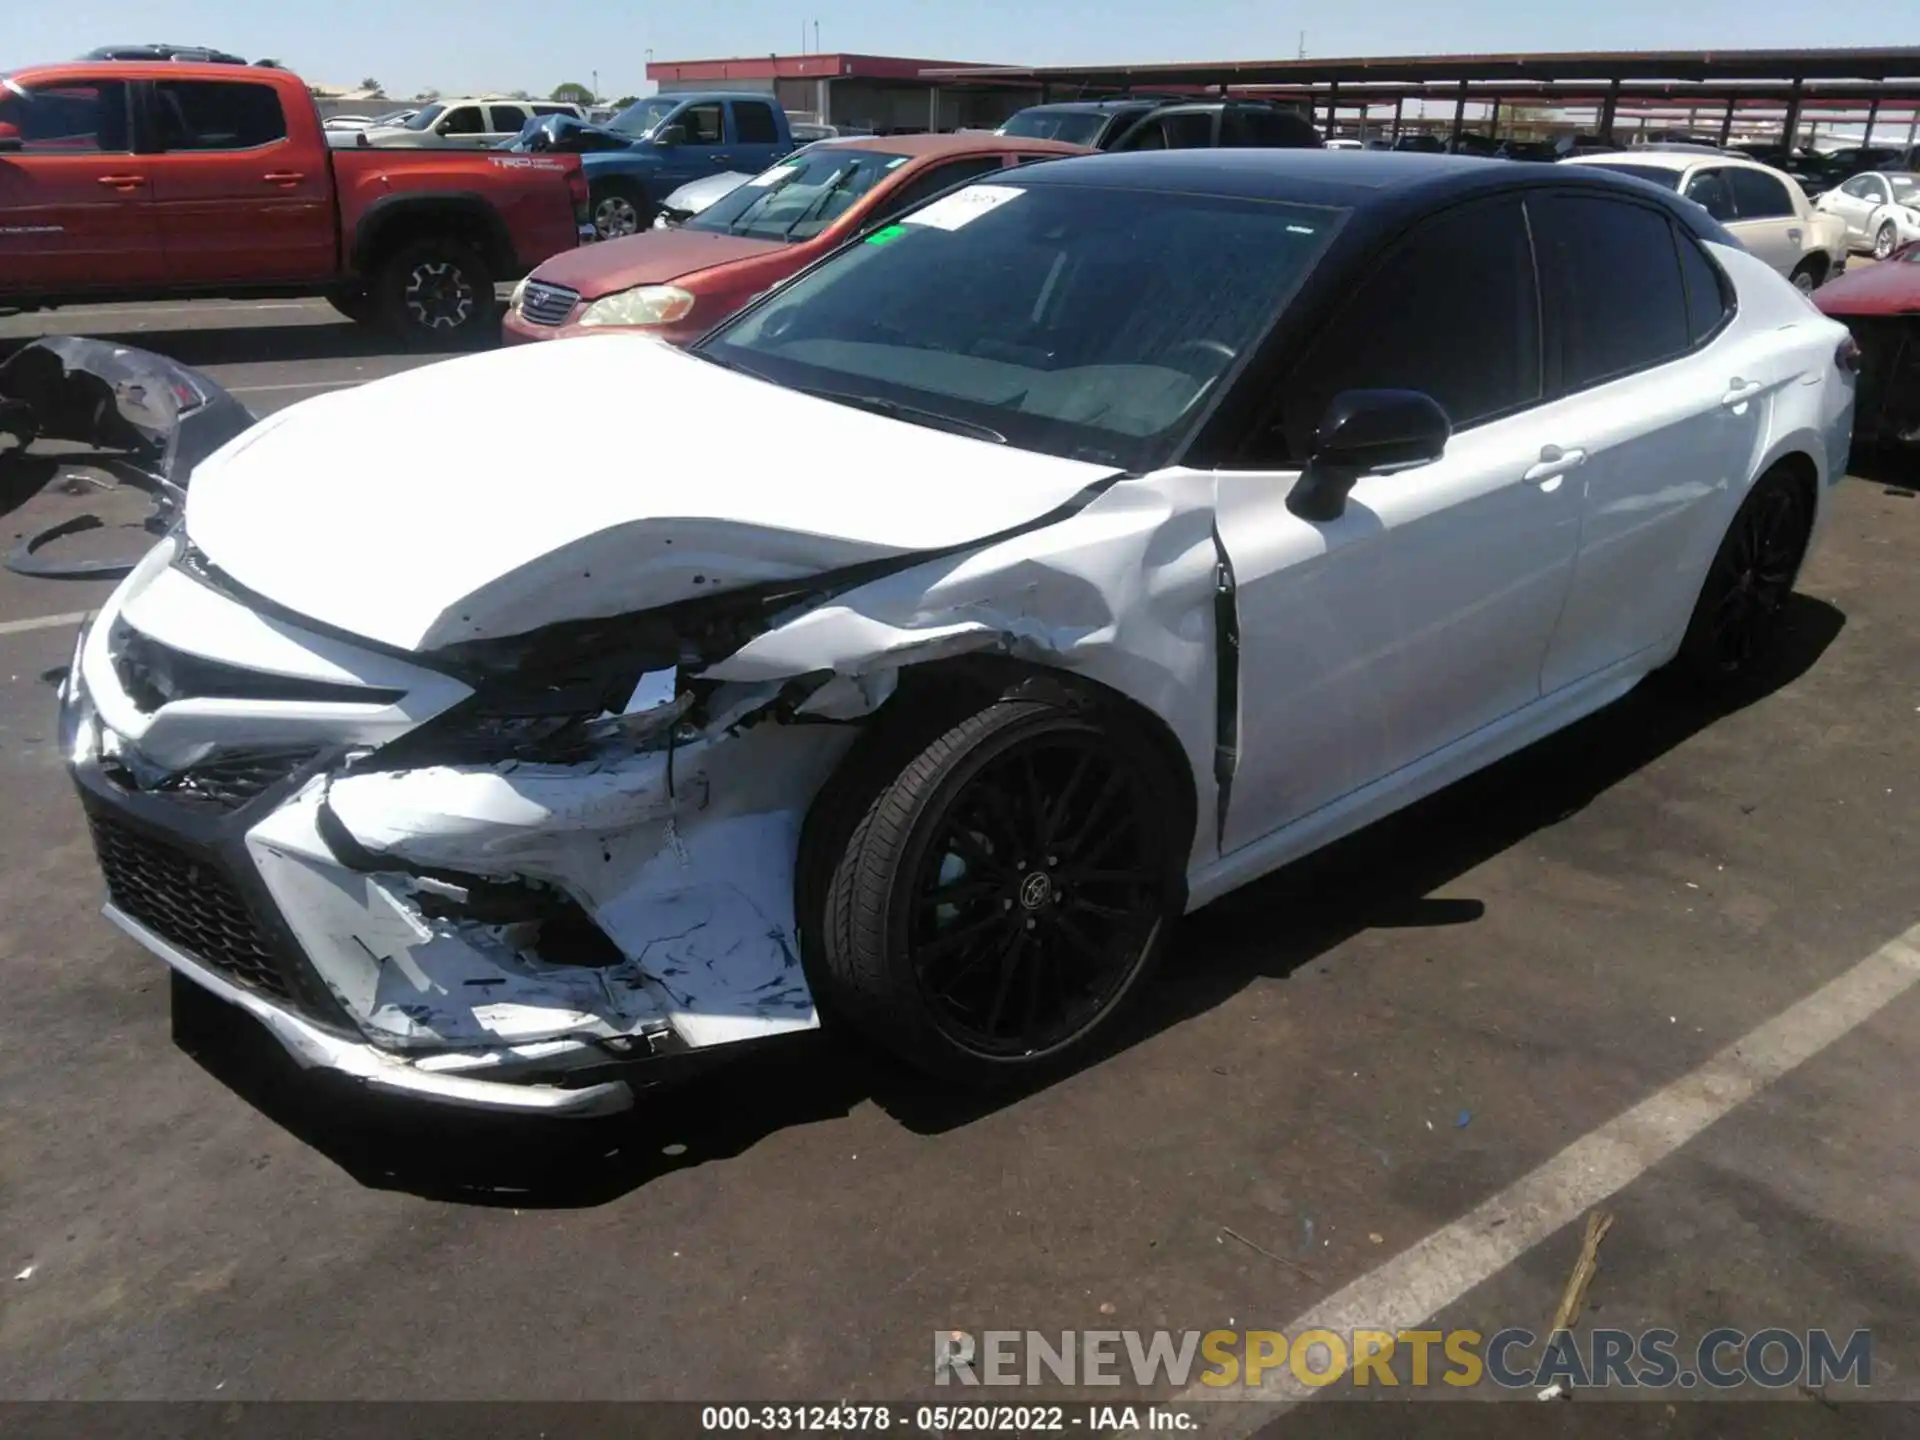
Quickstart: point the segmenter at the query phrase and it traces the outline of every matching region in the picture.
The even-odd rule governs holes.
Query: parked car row
[[[89,622],[62,692],[61,735],[119,927],[180,973],[258,1019],[303,1063],[414,1098],[548,1116],[619,1110],[664,1066],[819,1026],[861,1034],[951,1084],[1020,1086],[1084,1059],[1132,1002],[1183,914],[1583,717],[1659,670],[1706,690],[1747,682],[1766,661],[1846,464],[1857,346],[1696,203],[1603,168],[1269,148],[1098,154],[1015,135],[826,144],[722,202],[726,219],[592,247],[572,263],[697,245],[741,269],[817,247],[784,284],[644,285],[603,299],[616,321],[688,322],[708,295],[733,314],[682,347],[620,332],[461,358],[296,404],[212,454],[190,477],[184,519]],[[502,396],[532,415],[616,415],[644,452],[611,464],[556,463],[552,425],[501,425]]]
[[[33,309],[109,299],[321,294],[354,319],[382,325],[411,343],[458,347],[496,334],[495,281],[511,281],[589,234],[587,185],[577,157],[450,151],[416,152],[331,148],[306,85],[284,69],[164,61],[84,61],[23,68],[0,76],[0,308]]]

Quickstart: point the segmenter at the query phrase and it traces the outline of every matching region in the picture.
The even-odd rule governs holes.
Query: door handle
[[[1538,462],[1524,471],[1523,480],[1530,484],[1540,484],[1557,479],[1583,464],[1586,458],[1586,451],[1577,448],[1567,449],[1554,445],[1547,445],[1542,448]]]
[[[1801,242],[1803,231],[1798,228],[1789,228],[1787,232],[1787,238],[1791,241],[1797,243]]]
[[[145,175],[135,175],[117,174],[98,177],[97,183],[106,187],[122,190],[130,190],[146,184]]]
[[[711,156],[713,163],[730,163],[732,156],[725,154],[716,153]]]
[[[305,176],[303,172],[283,171],[269,172],[263,176],[264,181],[271,184],[288,185],[296,184],[304,180]]]
[[[1720,403],[1724,406],[1731,408],[1743,405],[1749,401],[1765,387],[1759,382],[1749,382],[1736,377],[1730,384]]]

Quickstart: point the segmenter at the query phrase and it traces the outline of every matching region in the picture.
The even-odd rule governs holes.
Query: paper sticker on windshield
[[[999,185],[974,185],[936,201],[918,212],[902,217],[902,223],[931,226],[949,231],[954,231],[1025,193],[1021,188]]]
[[[775,184],[799,171],[803,166],[794,164],[776,166],[744,183],[748,188],[764,188]]]

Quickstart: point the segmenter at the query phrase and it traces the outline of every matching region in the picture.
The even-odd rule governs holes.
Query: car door
[[[485,142],[491,145],[504,143],[518,135],[526,125],[529,118],[529,109],[517,104],[496,103],[487,106],[489,127]]]
[[[325,163],[293,141],[278,91],[272,85],[236,80],[162,80],[153,83],[149,92],[147,153],[140,157],[150,171],[168,281],[180,285],[308,280],[333,273],[337,244]]]
[[[1782,181],[1760,169],[1743,166],[1726,166],[1725,175],[1732,194],[1737,217],[1727,227],[1746,247],[1784,275],[1790,275],[1804,257],[1807,247],[1806,228]]]
[[[0,80],[0,123],[9,145],[0,151],[0,293],[52,293],[118,285],[147,286],[162,282],[165,273],[148,169],[133,152],[129,86],[121,81],[78,74],[32,85]]]
[[[724,101],[692,103],[677,111],[662,129],[677,128],[682,134],[676,144],[658,146],[661,172],[672,184],[668,188],[721,171],[747,167],[735,167],[727,141]]]
[[[723,168],[757,174],[774,163],[786,151],[781,142],[781,134],[771,103],[751,100],[729,101],[731,138],[727,148],[729,155]]]
[[[1239,461],[1217,475],[1217,528],[1231,567],[1238,634],[1238,755],[1222,837],[1223,851],[1244,846],[1499,720],[1538,698],[1540,672],[1571,577],[1579,528],[1579,487],[1549,455],[1570,438],[1544,399],[1540,315],[1532,249],[1520,201],[1510,197],[1457,208],[1418,226],[1375,264],[1281,378],[1274,404]],[[1444,456],[1430,464],[1359,479],[1339,519],[1309,522],[1286,507],[1321,418],[1336,394],[1382,387],[1419,389],[1438,401],[1455,423]]]
[[[1763,440],[1772,391],[1783,381],[1768,345],[1732,333],[1733,291],[1704,249],[1655,206],[1611,196],[1561,194],[1540,199],[1529,207],[1547,283],[1548,315],[1568,438],[1585,456],[1575,479],[1582,497],[1580,549],[1575,576],[1541,679],[1546,694],[1657,648],[1686,623],[1727,495],[1743,485]]]

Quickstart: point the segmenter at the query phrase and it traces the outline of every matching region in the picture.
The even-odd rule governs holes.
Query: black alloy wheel
[[[430,239],[403,246],[383,266],[380,299],[387,326],[413,348],[459,349],[479,343],[490,334],[498,313],[492,275],[478,253],[458,241]]]
[[[1760,478],[1739,508],[1708,572],[1680,654],[1687,669],[1702,680],[1730,680],[1750,675],[1771,652],[1809,540],[1813,518],[1810,501],[1801,485],[1784,472],[1774,471]]]
[[[1043,701],[1002,699],[967,715],[894,768],[854,826],[827,888],[823,976],[828,1007],[920,1069],[982,1087],[1009,1083],[1064,1063],[1080,1050],[1136,989],[1184,902],[1184,866],[1191,835],[1180,836],[1182,807],[1159,752],[1123,718]]]

